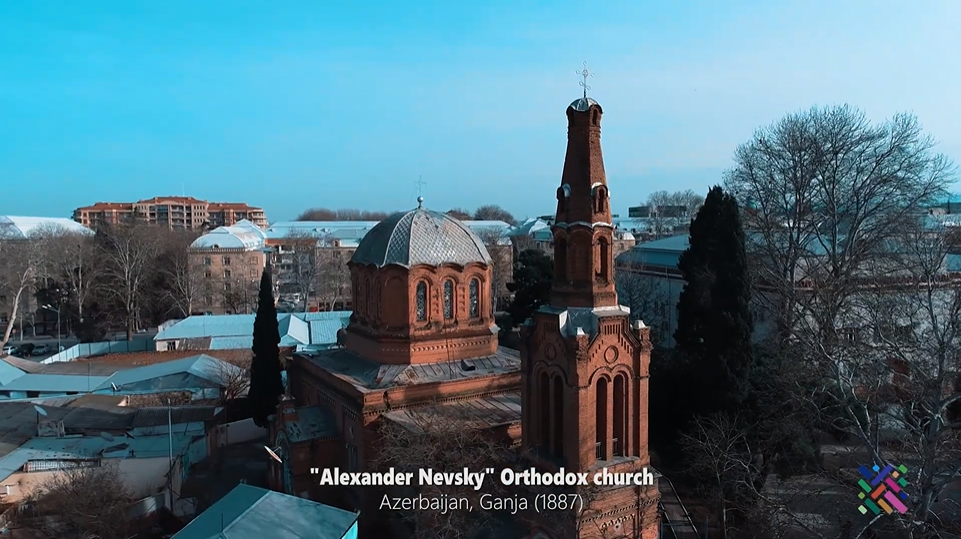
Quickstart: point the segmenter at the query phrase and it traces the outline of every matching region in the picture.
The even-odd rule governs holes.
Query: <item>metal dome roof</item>
[[[591,106],[600,106],[593,98],[587,97],[582,97],[572,102],[569,107],[579,112],[584,112],[588,111]]]
[[[358,264],[371,264],[381,268],[392,264],[410,268],[419,265],[440,266],[446,264],[456,264],[462,266],[475,262],[491,265],[491,258],[482,240],[463,223],[445,214],[419,208],[410,211],[394,214],[378,224],[368,232],[352,256],[351,262]]]

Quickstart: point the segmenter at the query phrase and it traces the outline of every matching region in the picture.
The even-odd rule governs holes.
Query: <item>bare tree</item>
[[[134,497],[127,487],[117,466],[109,462],[99,467],[78,467],[62,470],[40,485],[24,504],[26,509],[18,514],[15,525],[39,537],[50,539],[122,539],[126,537],[126,517],[129,506],[134,501]]]
[[[338,303],[346,304],[346,300],[350,297],[351,288],[350,274],[347,264],[353,251],[339,246],[336,239],[329,237],[324,237],[319,242],[319,248],[317,252],[317,267],[315,287],[315,295],[322,310],[334,310]]]
[[[159,269],[168,287],[162,292],[172,304],[180,316],[188,317],[200,308],[204,291],[205,270],[203,265],[198,262],[197,252],[192,250],[188,245],[183,245],[178,242],[166,249],[163,263]]]
[[[499,206],[491,204],[478,207],[473,214],[473,220],[504,221],[511,225],[516,225],[517,221],[512,214]]]
[[[447,211],[446,214],[456,219],[461,220],[470,220],[471,216],[470,212],[462,208],[453,208]]]
[[[52,280],[65,287],[64,295],[75,310],[76,319],[83,324],[84,318],[84,310],[90,297],[93,293],[93,284],[96,278],[95,247],[92,235],[68,230],[62,227],[55,226],[43,229],[42,235],[38,240],[40,244],[44,277]]]
[[[24,238],[15,237],[11,229],[4,228],[0,230],[7,237],[0,237],[0,296],[4,296],[11,309],[11,311],[0,338],[0,346],[5,345],[8,341],[18,318],[24,315],[19,312],[24,306],[29,304],[29,300],[36,287],[43,263],[41,246],[35,237]]]
[[[615,284],[620,303],[628,307],[631,311],[631,321],[641,320],[654,329],[651,333],[652,339],[658,345],[663,344],[663,339],[670,337],[671,315],[675,309],[675,305],[671,301],[671,294],[660,284],[662,279],[644,274],[643,267],[631,267],[619,266],[615,272]]]
[[[207,374],[221,386],[220,395],[218,400],[219,404],[225,404],[247,394],[250,386],[250,371],[251,357],[246,357],[241,360],[228,362],[219,360],[210,364]]]
[[[360,210],[358,209],[342,209],[334,210],[326,208],[311,208],[303,212],[297,217],[296,221],[380,221],[387,218],[390,214],[389,212]]]
[[[704,197],[690,190],[675,192],[657,191],[650,194],[647,199],[648,217],[651,228],[650,232],[657,237],[673,234],[676,227],[688,225],[704,202]]]
[[[934,142],[924,134],[913,116],[899,115],[881,125],[871,125],[860,111],[844,105],[794,114],[763,130],[735,153],[735,167],[726,174],[727,187],[741,202],[762,305],[778,323],[775,344],[800,350],[810,389],[796,392],[793,398],[810,404],[834,430],[846,433],[878,463],[902,461],[912,470],[913,503],[911,515],[895,520],[914,537],[923,537],[937,520],[934,501],[946,481],[958,477],[956,431],[945,419],[946,406],[957,400],[953,374],[958,368],[958,316],[957,285],[944,275],[944,233],[923,228],[923,206],[943,193],[955,170],[947,158],[933,151]],[[896,448],[889,443],[892,431],[912,442]],[[840,412],[827,418],[826,408]]]
[[[744,211],[743,224],[751,239],[749,249],[755,257],[759,281],[775,293],[762,296],[774,301],[769,307],[787,332],[797,318],[809,315],[799,305],[798,283],[805,278],[817,278],[823,301],[818,303],[835,306],[817,318],[835,317],[846,296],[853,294],[852,278],[884,255],[878,248],[900,229],[906,219],[921,212],[922,206],[944,193],[953,177],[954,168],[945,156],[933,152],[935,142],[923,133],[915,117],[901,114],[880,125],[871,125],[862,112],[848,106],[817,109],[789,115],[771,126],[757,131],[752,140],[736,149],[735,166],[724,175],[727,189],[735,195]]]
[[[160,238],[156,229],[145,225],[131,224],[133,225],[118,225],[103,229],[100,235],[101,277],[98,290],[100,295],[116,304],[122,316],[128,340],[132,340],[134,332],[139,329],[141,304],[148,291],[147,286],[153,269],[152,264],[159,252]]]
[[[299,296],[300,300],[304,302],[304,311],[309,310],[309,301],[313,293],[318,274],[318,246],[320,239],[315,235],[303,231],[293,230],[283,239],[282,251],[280,255],[280,270],[278,274],[278,280],[282,290],[294,290]]]
[[[487,248],[492,260],[491,304],[497,312],[500,307],[500,300],[509,297],[510,293],[507,289],[507,283],[512,282],[513,262],[513,248],[505,230],[491,227],[476,230],[478,236]]]

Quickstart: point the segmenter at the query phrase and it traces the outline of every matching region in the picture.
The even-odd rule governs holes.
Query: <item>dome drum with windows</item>
[[[491,303],[491,258],[482,240],[463,223],[445,214],[425,209],[420,205],[412,210],[395,214],[378,224],[365,236],[349,262],[354,303],[351,322],[345,332],[348,347],[368,357],[376,357],[381,362],[402,364],[444,361],[494,354],[497,347],[497,329],[493,322]]]

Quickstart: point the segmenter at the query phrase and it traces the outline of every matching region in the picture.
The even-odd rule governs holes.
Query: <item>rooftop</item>
[[[438,266],[449,264],[464,266],[473,263],[491,264],[491,258],[482,240],[467,225],[448,215],[419,207],[412,210],[395,214],[381,222],[364,237],[351,259],[351,263],[380,267],[395,265],[409,268],[417,265]]]
[[[267,236],[265,232],[248,220],[242,220],[231,226],[221,226],[199,237],[189,246],[193,249],[237,249],[252,250],[264,247]]]
[[[249,348],[252,344],[252,328],[256,314],[237,314],[235,315],[199,315],[173,322],[158,333],[154,340],[159,341],[210,338],[209,345],[212,349],[226,349],[232,346],[238,348]],[[281,346],[331,345],[336,343],[336,333],[347,325],[352,311],[331,311],[329,312],[297,313],[278,313],[278,321],[281,338]]]
[[[331,507],[308,500],[248,485],[241,484],[197,517],[173,537],[174,539],[296,539],[307,537],[318,539],[342,539],[355,525],[358,514]]]
[[[470,429],[481,429],[514,423],[521,421],[521,395],[519,391],[497,395],[487,396],[392,411],[385,414],[388,419],[413,430],[420,429],[434,421],[440,420],[458,424]]]
[[[93,234],[93,231],[70,219],[63,218],[41,217],[7,216],[0,216],[0,238],[27,239],[43,232]]]
[[[297,420],[284,422],[290,442],[295,443],[310,440],[338,437],[340,433],[331,411],[325,406],[317,405],[297,408]]]
[[[299,354],[306,360],[340,378],[350,383],[363,392],[381,390],[398,386],[433,383],[451,380],[475,378],[518,372],[520,368],[520,357],[517,351],[501,347],[495,355],[455,361],[426,364],[402,365],[383,365],[361,357],[346,349],[340,348],[308,354]]]

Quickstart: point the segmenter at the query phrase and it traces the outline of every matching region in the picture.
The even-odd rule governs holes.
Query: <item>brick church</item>
[[[542,307],[522,327],[520,352],[499,346],[491,302],[492,260],[483,243],[466,225],[445,214],[419,207],[387,218],[368,233],[349,262],[355,307],[348,326],[341,332],[338,349],[295,356],[287,367],[290,392],[283,398],[270,431],[271,442],[281,453],[283,465],[271,460],[270,487],[288,493],[361,510],[361,537],[365,537],[364,524],[385,518],[372,511],[361,487],[326,492],[309,468],[337,467],[345,471],[364,471],[369,464],[378,428],[386,422],[405,423],[441,408],[469,411],[473,420],[463,428],[484,429],[532,456],[541,470],[593,471],[605,467],[614,472],[629,472],[649,466],[648,403],[650,344],[648,329],[640,322],[631,324],[629,309],[618,304],[614,285],[612,244],[614,231],[600,143],[601,106],[586,95],[568,106],[568,144],[553,226],[555,270],[550,305]],[[562,524],[525,517],[526,537],[545,539],[631,538],[656,539],[659,531],[657,486],[620,486],[597,492],[577,523]]]

